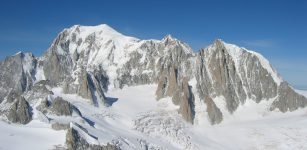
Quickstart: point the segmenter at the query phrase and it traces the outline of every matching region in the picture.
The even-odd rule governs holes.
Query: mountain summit
[[[192,142],[189,136],[181,135],[185,127],[190,125],[199,126],[201,121],[217,126],[248,104],[254,103],[267,113],[273,112],[291,112],[307,106],[307,98],[297,93],[286,81],[280,77],[276,71],[264,57],[257,53],[217,39],[210,45],[197,52],[193,52],[189,45],[168,35],[161,40],[143,40],[123,35],[107,25],[103,24],[96,26],[84,26],[76,25],[63,30],[56,38],[42,57],[36,57],[29,53],[20,53],[8,57],[0,63],[0,114],[4,120],[14,123],[27,124],[38,120],[50,124],[56,130],[66,130],[66,148],[71,149],[139,149],[143,148],[164,149],[158,145],[174,146],[171,141],[176,140],[182,149],[196,149],[198,146]],[[127,99],[120,99],[124,94],[110,96],[112,92],[117,91],[123,92],[125,88],[143,91],[145,93],[137,92],[129,97],[134,97],[129,104]],[[165,127],[156,134],[166,137],[164,141],[154,141],[150,138],[142,139],[144,135],[151,137],[152,129],[160,127]],[[154,105],[159,104],[158,110],[145,103]],[[151,89],[147,94],[144,89]],[[148,112],[133,112],[143,110]],[[179,122],[182,118],[186,122]],[[124,131],[123,127],[129,128]],[[139,89],[140,85],[143,89]]]

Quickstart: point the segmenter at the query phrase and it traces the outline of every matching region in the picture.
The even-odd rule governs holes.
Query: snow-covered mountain
[[[250,134],[251,130],[265,130],[278,128],[280,124],[274,124],[265,128],[261,125],[275,121],[282,123],[279,119],[299,118],[296,121],[304,118],[298,114],[305,114],[307,103],[306,97],[298,93],[285,81],[280,77],[276,71],[263,56],[255,52],[225,42],[219,39],[212,44],[198,52],[194,52],[187,44],[168,35],[161,40],[142,40],[124,35],[116,31],[104,23],[97,26],[82,26],[78,25],[65,29],[58,35],[44,55],[40,57],[36,57],[29,53],[18,53],[0,62],[0,112],[3,123],[3,133],[18,134],[28,137],[27,129],[34,132],[33,135],[39,134],[48,141],[48,137],[60,139],[41,146],[28,147],[34,149],[62,148],[75,149],[199,149],[207,148],[212,149],[254,149],[271,149],[262,144],[268,141],[263,141],[259,147],[253,140],[258,138]],[[237,136],[252,136],[250,140],[236,139],[228,140],[235,142],[247,142],[247,144],[233,146],[231,142],[227,142],[226,138],[215,134],[221,134],[225,131],[234,129],[241,123],[240,128],[247,131],[239,132]],[[278,142],[286,142],[277,135],[271,138],[278,141],[271,143],[276,149],[292,147],[279,147]],[[44,133],[36,133],[33,128],[43,128]],[[300,129],[305,122],[299,122],[294,126]],[[236,136],[233,132],[227,131],[224,136]],[[307,148],[307,145],[296,142],[300,147],[293,148]],[[285,134],[293,134],[292,131],[284,130]],[[307,133],[307,128],[303,128],[301,133]],[[255,126],[250,126],[248,122],[255,122]],[[15,138],[6,137],[7,142]],[[9,126],[4,122],[15,123]],[[289,124],[285,127],[295,127]],[[302,141],[307,142],[306,136]],[[7,144],[4,148],[11,148]],[[261,134],[256,131],[252,134]]]

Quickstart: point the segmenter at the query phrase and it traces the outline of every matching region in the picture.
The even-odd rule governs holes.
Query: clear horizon
[[[32,52],[36,56],[40,56],[45,52],[59,32],[66,28],[76,24],[85,25],[90,25],[107,24],[119,32],[126,35],[136,37],[142,39],[162,39],[165,35],[170,34],[174,37],[190,45],[196,51],[211,44],[217,38],[223,39],[225,42],[234,44],[260,53],[269,60],[278,73],[287,81],[296,88],[301,89],[307,89],[307,27],[307,1],[300,0],[293,2],[284,0],[278,1],[267,1],[263,0],[248,2],[242,0],[232,1],[218,1],[214,2],[194,1],[131,1],[73,1],[68,0],[63,2],[30,0],[30,1],[12,1],[0,1],[0,16],[2,21],[0,27],[0,60],[19,51],[28,52]]]

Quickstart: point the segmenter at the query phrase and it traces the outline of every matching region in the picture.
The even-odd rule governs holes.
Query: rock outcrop
[[[211,98],[208,96],[207,95],[204,99],[207,106],[206,110],[208,114],[209,120],[211,123],[212,124],[217,124],[221,122],[223,118],[223,115],[219,108],[218,108],[212,99],[213,98]]]
[[[26,91],[25,98],[30,102],[40,99],[46,99],[49,95],[53,95],[54,93],[46,87],[49,85],[45,85],[48,83],[42,82],[38,82],[33,85],[31,90],[27,92]]]
[[[12,91],[19,94],[22,94],[23,92],[31,90],[31,88],[33,84],[33,80],[37,61],[35,57],[30,53],[24,53],[20,52],[12,56],[5,58],[5,60],[0,62],[0,102],[2,102],[9,92]]]
[[[195,114],[194,109],[194,96],[188,83],[188,79],[184,77],[179,77],[176,69],[172,68],[170,72],[169,73],[165,72],[164,73],[160,78],[159,82],[158,83],[158,87],[156,91],[157,100],[158,100],[164,97],[172,97],[172,100],[175,105],[180,105],[180,107],[179,111],[185,120],[191,123],[193,123]]]
[[[50,103],[46,97],[45,99],[41,100],[40,104],[36,107],[36,109],[44,114],[46,114],[49,110],[49,108],[51,104],[51,101]]]
[[[68,130],[66,134],[66,141],[67,149],[70,150],[116,150],[120,149],[115,146],[108,143],[108,144],[104,146],[100,145],[89,144],[86,140],[82,138],[78,132],[78,131],[73,128],[68,129]]]
[[[296,93],[290,86],[287,82],[282,82],[278,89],[278,94],[277,98],[273,103],[270,109],[271,110],[278,109],[282,112],[292,111],[296,110],[300,108],[303,108],[307,106],[307,99],[303,96]]]
[[[183,94],[180,99],[181,99],[180,106],[180,113],[181,113],[183,118],[187,121],[191,123],[195,122],[194,121],[195,113],[195,103],[194,94],[193,94],[190,86],[189,86],[187,78],[184,78],[182,82],[182,90]]]
[[[59,97],[56,97],[53,101],[51,105],[50,111],[56,115],[61,116],[71,116],[75,111],[78,115],[82,116],[80,112],[77,108],[67,101],[66,102],[63,98]]]
[[[49,80],[51,84],[55,86],[64,81],[69,79],[72,71],[73,63],[72,59],[69,55],[69,45],[70,41],[65,40],[65,39],[68,33],[65,29],[64,31],[60,33],[56,39],[55,39],[50,47],[44,55],[43,58],[44,58],[40,63],[43,69],[44,74],[45,78]]]
[[[12,104],[9,109],[6,116],[8,120],[14,123],[26,124],[30,122],[32,119],[31,109],[28,102],[22,96],[18,96],[12,103]]]

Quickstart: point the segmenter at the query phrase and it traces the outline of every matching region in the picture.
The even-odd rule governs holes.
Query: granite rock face
[[[54,113],[55,115],[62,116],[72,116],[73,112],[77,112],[76,113],[81,116],[81,114],[79,110],[70,103],[66,101],[62,98],[60,97],[56,97],[51,105],[50,111]]]
[[[249,51],[243,48],[238,47],[234,45],[228,44],[220,40],[216,40],[213,44],[199,52],[196,63],[196,71],[197,87],[200,97],[203,97],[210,109],[207,110],[210,119],[213,124],[220,122],[222,116],[219,109],[210,99],[222,96],[224,97],[228,112],[233,113],[239,105],[244,104],[246,100],[253,100],[258,103],[262,100],[275,99],[272,108],[277,108],[283,111],[290,109],[294,110],[300,107],[304,107],[306,98],[299,95],[290,88],[288,84],[281,83],[284,82],[270,65],[267,60],[257,53]],[[289,96],[285,96],[286,92]]]
[[[182,82],[182,90],[183,94],[180,99],[181,99],[180,106],[180,113],[181,113],[183,118],[187,121],[191,123],[195,122],[194,121],[195,113],[195,103],[194,94],[192,92],[191,88],[188,83],[188,79],[186,78],[184,78]]]
[[[32,116],[30,107],[28,102],[21,96],[17,97],[10,107],[8,111],[6,116],[8,120],[14,123],[26,124],[30,122],[32,120]]]
[[[43,99],[40,103],[40,104],[35,108],[44,114],[46,114],[49,110],[49,108],[51,104],[47,99]]]
[[[9,92],[13,91],[14,92],[20,94],[24,93],[23,92],[31,90],[31,88],[33,84],[33,82],[35,71],[37,61],[35,57],[30,53],[25,53],[19,52],[21,53],[18,53],[13,56],[8,57],[3,61],[0,62],[0,102],[2,102]]]
[[[67,31],[62,31],[58,36],[53,42],[51,46],[44,55],[44,59],[41,63],[43,67],[44,75],[50,82],[52,85],[56,85],[70,78],[71,73],[73,65],[72,59],[71,58],[68,54],[69,48],[69,41],[66,41],[65,38],[68,34]],[[58,50],[61,49],[61,51]]]
[[[7,99],[6,102],[11,103],[15,101],[16,99],[20,98],[20,94],[17,93],[13,91],[10,91],[6,98]]]
[[[116,150],[120,149],[115,146],[108,143],[108,144],[104,146],[91,144],[86,141],[86,140],[82,138],[78,132],[78,131],[73,128],[68,129],[68,130],[66,134],[66,141],[67,149],[70,150]]]
[[[220,40],[216,40],[214,44],[210,46],[206,49],[201,50],[198,57],[198,64],[197,77],[200,96],[204,97],[208,95],[211,97],[221,96],[220,95],[224,96],[226,100],[227,108],[230,113],[234,112],[239,105],[244,103],[246,99],[251,99],[257,102],[261,100],[266,99],[274,98],[277,93],[277,84],[274,80],[271,74],[261,65],[260,58],[256,55],[245,50],[243,48],[235,47],[232,45],[228,45]]]
[[[278,109],[282,112],[292,111],[296,110],[300,108],[303,108],[307,106],[307,99],[303,96],[298,94],[291,88],[287,82],[282,82],[278,89],[278,94],[277,98],[273,103],[270,109],[271,110]]]
[[[195,108],[194,101],[194,96],[188,83],[188,79],[184,77],[180,77],[176,69],[172,68],[170,72],[168,73],[165,72],[160,78],[158,83],[158,87],[156,91],[157,100],[158,100],[165,97],[172,97],[172,100],[175,105],[179,105],[180,107],[179,111],[184,119],[189,122],[193,124],[195,114],[194,109]]]
[[[31,53],[19,53],[0,62],[0,102],[4,101],[13,102],[16,96],[21,95],[30,103],[34,103],[40,99],[45,99],[52,94],[51,87],[62,87],[65,94],[76,94],[86,99],[95,106],[108,106],[107,99],[104,93],[111,88],[122,88],[126,86],[132,86],[146,84],[158,84],[156,91],[156,100],[166,97],[171,97],[174,104],[180,106],[179,111],[186,121],[193,123],[194,117],[195,99],[201,99],[207,106],[207,111],[209,119],[212,124],[219,124],[223,118],[222,110],[215,103],[217,98],[224,102],[229,113],[235,112],[239,106],[244,104],[248,100],[252,100],[258,103],[264,100],[274,99],[270,110],[278,109],[283,112],[292,111],[306,106],[306,98],[298,94],[286,83],[282,80],[274,69],[265,58],[259,54],[240,47],[217,40],[212,44],[198,52],[194,52],[187,44],[174,38],[169,35],[161,40],[141,40],[123,35],[106,25],[93,26],[89,27],[76,25],[61,32],[52,43],[50,47],[42,57],[35,58]],[[61,115],[71,115],[72,107],[67,101],[57,101],[63,106],[53,110]],[[48,106],[44,111],[48,111],[54,106]]]
[[[211,123],[212,124],[217,124],[221,122],[223,118],[223,115],[219,108],[218,108],[212,99],[208,96],[206,97],[205,98],[205,102],[207,105],[207,110],[206,110],[208,114],[209,120]]]

